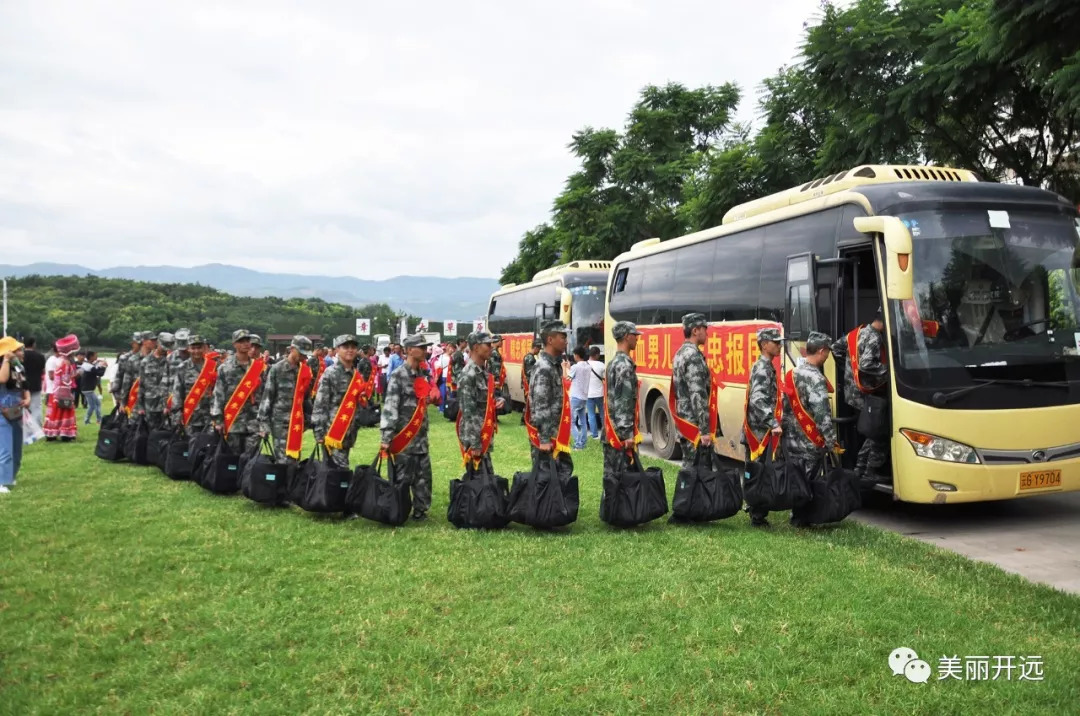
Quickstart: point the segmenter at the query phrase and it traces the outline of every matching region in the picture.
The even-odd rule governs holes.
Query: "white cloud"
[[[373,4],[334,0],[295,3],[116,0],[90,3],[40,0],[0,5],[0,239],[7,264],[46,260],[90,265],[235,263],[256,269],[382,277],[405,273],[494,276],[514,254],[521,234],[547,218],[551,203],[575,164],[565,147],[574,131],[586,125],[620,127],[642,85],[675,81],[691,86],[735,80],[744,90],[743,119],[753,117],[757,84],[796,54],[803,22],[816,11],[817,0],[775,0],[763,3],[620,0],[563,0],[533,5],[487,2]]]

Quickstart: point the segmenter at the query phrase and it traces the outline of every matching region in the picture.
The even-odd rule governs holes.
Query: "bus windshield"
[[[586,346],[599,345],[603,350],[604,340],[603,326],[605,311],[605,284],[567,286],[573,297],[571,307],[571,339],[568,349],[573,350],[577,345]]]
[[[899,350],[898,367],[903,370],[934,372],[942,368],[955,379],[984,377],[979,369],[996,369],[993,378],[1040,378],[1039,366],[1077,361],[1080,338],[1080,255],[1077,247],[1080,236],[1080,219],[1053,212],[953,208],[945,207],[899,215],[912,234],[913,300],[889,302]]]

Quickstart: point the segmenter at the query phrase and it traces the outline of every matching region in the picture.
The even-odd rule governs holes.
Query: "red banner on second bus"
[[[702,350],[715,381],[734,384],[744,384],[748,382],[751,366],[760,356],[756,334],[759,329],[769,327],[780,328],[779,324],[769,322],[710,325],[707,339]],[[652,326],[638,327],[642,334],[633,355],[639,375],[670,377],[674,355],[685,341],[681,325],[671,326]]]

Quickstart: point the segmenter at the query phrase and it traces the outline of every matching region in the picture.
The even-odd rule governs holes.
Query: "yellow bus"
[[[879,305],[884,308],[890,369],[891,428],[889,473],[876,488],[904,501],[935,504],[989,500],[1080,489],[1080,222],[1076,208],[1062,197],[1038,188],[982,182],[969,171],[939,167],[861,166],[732,208],[718,227],[668,241],[641,241],[612,262],[605,321],[634,320],[643,332],[635,357],[641,382],[641,424],[662,456],[677,457],[678,445],[667,402],[672,357],[683,341],[680,316],[698,310],[710,318],[710,334],[703,351],[719,387],[720,422],[723,434],[716,449],[727,457],[742,460],[741,429],[748,372],[758,355],[755,333],[761,326],[780,326],[789,340],[780,369],[794,367],[810,330],[822,330],[837,339],[870,320]],[[853,463],[861,440],[855,428],[856,414],[843,400],[843,372],[831,358],[825,367],[846,462]],[[607,354],[615,350],[609,334]]]
[[[524,400],[521,382],[521,371],[524,355],[528,353],[542,321],[556,319],[564,321],[570,330],[568,352],[578,345],[604,347],[604,296],[611,264],[607,261],[588,260],[571,262],[540,271],[528,283],[504,285],[490,297],[487,324],[489,332],[503,335],[504,343],[502,352],[507,372],[507,381],[512,400],[521,406]]]

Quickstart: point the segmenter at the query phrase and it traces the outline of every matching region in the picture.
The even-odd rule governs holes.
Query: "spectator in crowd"
[[[389,345],[383,348],[382,354],[378,358],[379,391],[381,395],[385,395],[387,381],[389,374],[389,365],[391,357],[391,349]]]
[[[65,442],[75,441],[77,433],[77,425],[75,409],[75,394],[77,390],[76,378],[77,374],[73,359],[74,353],[80,348],[77,336],[69,335],[57,342],[54,347],[58,359],[52,372],[53,390],[49,397],[49,408],[43,428],[47,441],[54,441],[58,438]]]
[[[570,369],[571,386],[570,391],[573,449],[578,450],[584,449],[588,432],[588,428],[586,412],[589,388],[592,375],[584,346],[578,346],[573,351],[574,362]]]
[[[331,367],[336,361],[337,349],[331,346],[326,349],[327,351],[325,357],[323,358],[324,366],[327,368]]]
[[[0,426],[0,494],[10,493],[10,487],[15,485],[18,471],[20,467],[23,443],[22,422],[23,411],[30,407],[31,394],[26,385],[25,371],[19,357],[22,352],[23,345],[13,338],[5,337],[0,340]]]
[[[397,344],[392,344],[393,351],[391,354],[388,369],[388,376],[393,374],[393,372],[405,362],[402,352],[402,347]]]
[[[42,393],[46,362],[45,356],[35,349],[36,341],[34,337],[26,337],[23,364],[25,375],[25,386],[30,394],[30,407],[31,413],[38,425],[43,425],[42,404]]]
[[[73,357],[73,361],[76,371],[75,381],[76,383],[75,402],[76,408],[82,407],[86,407],[85,399],[81,391],[81,385],[82,369],[85,359],[85,355],[81,352],[77,352]]]
[[[90,351],[86,355],[80,367],[79,380],[79,390],[83,397],[87,407],[84,425],[89,425],[92,417],[96,415],[96,420],[99,425],[102,419],[102,398],[101,377],[105,374],[106,364],[104,360],[98,360],[96,352]]]
[[[453,350],[453,344],[446,344],[445,346],[441,346],[436,349],[438,351],[434,360],[433,371],[433,375],[436,377],[438,389],[440,394],[440,411],[444,411],[446,403],[447,387],[446,378],[450,363],[451,354]]]
[[[592,375],[588,392],[587,413],[589,432],[594,439],[600,439],[603,431],[603,418],[602,414],[605,391],[604,379],[605,371],[605,366],[601,358],[601,352],[599,346],[592,346],[589,351],[589,358],[588,363]]]

